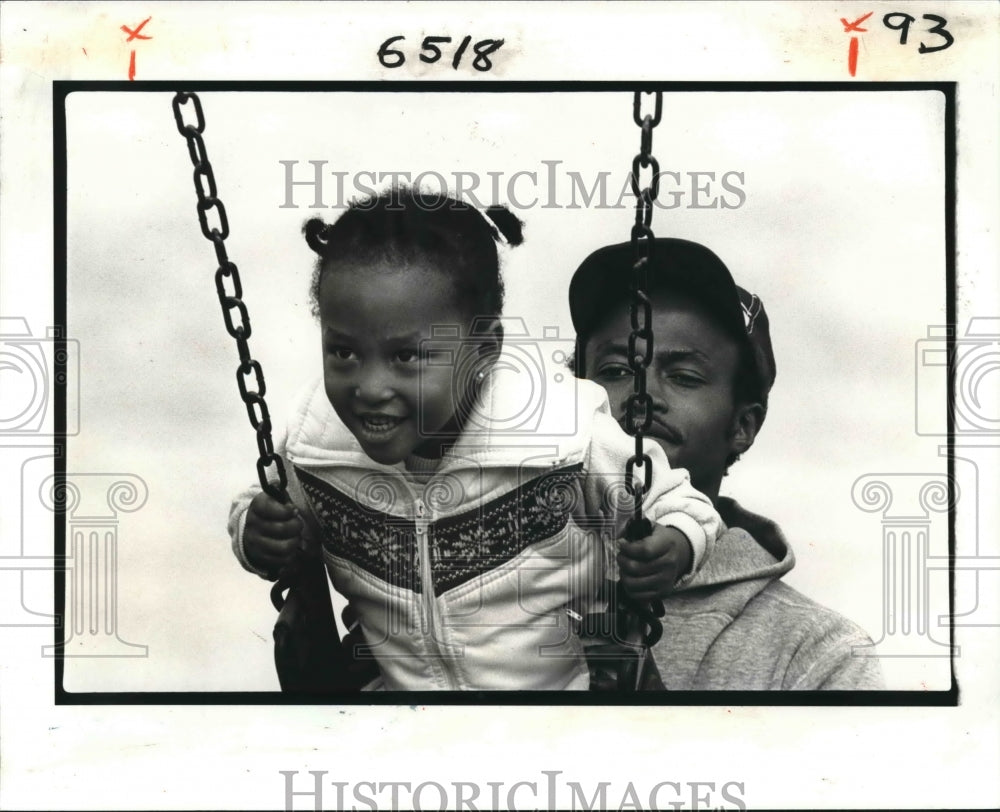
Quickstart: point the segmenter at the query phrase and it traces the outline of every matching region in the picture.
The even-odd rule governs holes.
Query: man
[[[725,264],[709,249],[687,240],[656,239],[647,274],[652,311],[653,358],[647,370],[647,390],[653,400],[653,421],[647,436],[662,446],[672,466],[689,470],[693,485],[712,500],[726,527],[712,554],[686,590],[666,599],[662,639],[652,649],[665,688],[675,690],[864,690],[884,687],[877,658],[853,655],[856,647],[872,647],[869,636],[849,620],[814,602],[780,580],[795,565],[793,552],[776,524],[719,495],[721,480],[730,466],[751,447],[767,413],[767,400],[776,372],[767,314],[758,298],[737,286]],[[633,252],[630,242],[597,249],[577,269],[570,286],[570,308],[577,335],[576,373],[605,387],[613,414],[622,422],[634,379],[628,363],[630,281]]]

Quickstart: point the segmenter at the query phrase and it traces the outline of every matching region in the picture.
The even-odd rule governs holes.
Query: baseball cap
[[[725,331],[749,347],[760,380],[762,401],[766,408],[767,395],[775,381],[776,369],[767,314],[759,297],[738,286],[727,267],[715,253],[701,244],[677,238],[655,238],[647,267],[647,284],[650,292],[664,288],[685,292],[706,307]],[[628,298],[634,260],[634,250],[631,241],[600,248],[588,256],[579,267],[572,278],[569,294],[571,314],[580,349],[590,333],[608,313],[609,306]]]

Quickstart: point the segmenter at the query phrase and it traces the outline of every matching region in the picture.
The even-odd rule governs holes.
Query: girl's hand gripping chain
[[[303,537],[304,525],[294,507],[278,500],[263,491],[254,498],[249,505],[244,532],[244,547],[248,561],[255,567],[266,573],[271,580],[275,580],[280,572],[292,562],[305,545]]]
[[[639,602],[649,602],[665,597],[672,592],[678,580],[690,571],[693,558],[693,549],[685,534],[676,528],[653,524],[651,533],[647,537],[632,541],[620,538],[618,558],[621,582],[629,596]]]

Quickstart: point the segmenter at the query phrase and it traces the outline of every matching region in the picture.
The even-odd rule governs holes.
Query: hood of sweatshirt
[[[709,690],[872,689],[884,687],[878,658],[856,656],[857,647],[871,648],[872,642],[863,630],[836,612],[809,599],[780,580],[795,564],[793,553],[776,523],[746,510],[732,499],[718,499],[715,505],[726,526],[713,551],[687,589],[675,592],[664,600],[663,635],[652,651],[663,683],[668,690]]]
[[[760,612],[753,609],[770,594],[782,575],[794,567],[794,557],[779,528],[771,521],[745,510],[731,499],[718,499],[715,504],[725,524],[712,552],[686,588],[673,593],[664,600],[663,637],[651,650],[665,687],[671,690],[698,688],[750,688],[773,687],[775,669],[780,670],[787,658],[783,643],[758,642],[787,624],[781,608]]]
[[[725,525],[713,551],[685,590],[671,597],[669,603],[698,599],[710,588],[714,595],[719,591],[712,588],[724,585],[741,585],[738,589],[726,589],[726,605],[717,607],[736,616],[745,604],[773,580],[781,577],[792,569],[795,563],[794,554],[778,525],[765,517],[749,512],[731,498],[721,496],[715,505]]]

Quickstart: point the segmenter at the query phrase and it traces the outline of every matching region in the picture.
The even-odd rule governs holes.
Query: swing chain
[[[646,385],[646,371],[651,362],[653,351],[652,308],[648,293],[647,269],[652,255],[654,235],[651,227],[654,202],[659,194],[659,163],[652,154],[653,130],[662,120],[662,91],[635,91],[632,117],[640,129],[640,150],[633,160],[630,181],[636,204],[635,223],[631,230],[633,264],[630,282],[630,320],[631,330],[628,340],[628,365],[632,372],[634,387],[626,402],[626,431],[635,438],[634,454],[626,461],[626,486],[633,499],[633,515],[626,524],[625,537],[629,540],[645,539],[652,531],[652,524],[642,513],[643,499],[652,484],[652,460],[644,451],[644,436],[653,423],[653,404]],[[620,600],[645,626],[643,640],[647,649],[658,641],[663,632],[658,618],[663,615],[663,604],[657,600],[652,606],[642,606],[620,593]],[[642,95],[654,92],[654,113],[642,115]],[[643,169],[651,169],[652,175],[648,185],[640,186],[640,176]],[[635,468],[642,470],[641,483],[635,483]]]
[[[172,102],[175,121],[179,132],[185,138],[194,169],[193,178],[197,199],[197,212],[202,234],[213,243],[218,265],[215,275],[215,284],[227,332],[236,342],[239,359],[236,375],[240,396],[247,409],[249,420],[255,432],[259,456],[256,464],[259,481],[264,491],[280,501],[287,501],[287,479],[281,458],[275,453],[271,431],[271,421],[265,398],[265,383],[261,364],[251,357],[248,341],[251,334],[249,315],[242,297],[243,292],[238,268],[229,258],[225,243],[230,231],[225,207],[218,195],[217,184],[202,135],[205,128],[205,120],[200,100],[196,93],[177,92]],[[189,101],[193,110],[196,123],[186,123],[183,115]],[[268,471],[273,465],[277,481],[268,479]],[[209,223],[209,212],[214,212],[217,224]],[[238,320],[234,320],[234,310],[238,315]]]
[[[642,514],[642,500],[651,486],[652,466],[649,456],[643,452],[644,433],[652,426],[653,404],[646,387],[646,371],[651,362],[653,349],[652,306],[647,294],[647,270],[653,248],[652,216],[653,204],[658,195],[658,163],[652,154],[652,132],[662,118],[662,92],[655,91],[655,114],[641,116],[642,95],[644,91],[635,91],[633,117],[641,129],[640,151],[632,161],[631,186],[637,200],[635,222],[631,232],[634,259],[630,284],[630,318],[631,330],[628,340],[628,364],[633,374],[634,390],[626,402],[626,430],[635,437],[635,453],[626,462],[626,484],[634,500],[634,514],[629,523],[634,531],[645,530],[637,538],[645,537],[651,529]],[[640,188],[640,171],[652,167],[653,176],[648,186]],[[633,474],[635,466],[643,470],[643,485],[635,485]]]

